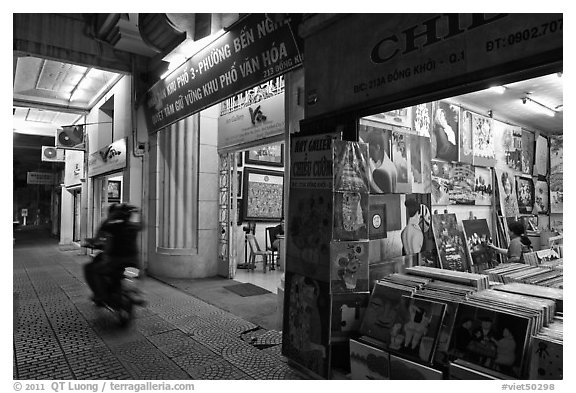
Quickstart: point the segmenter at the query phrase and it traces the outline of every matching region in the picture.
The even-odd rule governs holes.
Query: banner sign
[[[259,140],[283,134],[285,125],[284,93],[271,97],[249,106],[231,113],[219,117],[218,122],[218,148],[221,149]]]
[[[374,103],[382,104],[437,91],[439,86],[446,88],[460,85],[562,60],[563,36],[563,14],[430,14],[408,13],[404,14],[354,14],[344,18],[307,38],[305,44],[306,116],[310,117]]]
[[[296,30],[291,19],[276,23],[263,14],[251,14],[228,32],[188,60],[164,79],[158,82],[147,92],[145,110],[149,131],[156,131],[240,92],[286,72],[301,65],[302,61],[299,49],[299,43],[295,41],[297,34],[291,34]]]
[[[69,150],[66,155],[65,161],[64,184],[67,187],[69,187],[81,184],[81,181],[84,177],[84,151]]]
[[[313,189],[333,189],[333,157],[332,150],[333,140],[339,139],[338,134],[333,134],[329,134],[298,137],[293,137],[291,141],[291,156],[290,164],[291,168],[290,177],[290,188]]]
[[[27,172],[27,184],[49,185],[53,185],[55,182],[55,177],[53,173],[47,172]]]
[[[123,138],[91,154],[88,159],[88,171],[90,177],[120,169],[125,168],[127,164],[126,149],[126,138]]]

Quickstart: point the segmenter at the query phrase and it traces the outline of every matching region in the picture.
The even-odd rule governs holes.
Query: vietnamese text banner
[[[239,23],[235,27],[189,59],[167,77],[156,84],[147,92],[145,110],[149,131],[156,131],[188,116],[217,103],[241,91],[245,90],[301,65],[302,60],[292,25],[293,21],[289,19],[276,23],[262,14],[251,14]]]

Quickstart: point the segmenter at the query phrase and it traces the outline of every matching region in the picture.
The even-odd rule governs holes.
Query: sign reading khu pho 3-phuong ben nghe
[[[145,109],[149,131],[156,131],[188,116],[217,103],[231,96],[254,86],[301,65],[302,61],[296,34],[292,34],[295,28],[291,19],[286,19],[280,22],[274,22],[264,14],[251,14],[237,24],[228,32],[189,59],[164,79],[155,84],[147,93]]]

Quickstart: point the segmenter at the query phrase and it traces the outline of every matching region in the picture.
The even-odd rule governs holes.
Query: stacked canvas
[[[449,353],[453,363],[458,360],[467,362],[467,368],[485,374],[503,375],[509,378],[524,378],[528,375],[532,337],[550,329],[544,327],[553,325],[556,304],[553,300],[493,290],[483,290],[470,295],[468,300],[459,305],[456,317],[454,329],[451,340]]]
[[[530,362],[528,372],[529,379],[546,380],[559,380],[563,379],[563,323],[562,318],[556,318],[555,321],[546,328],[544,328],[533,337],[530,349]]]
[[[473,287],[477,289],[486,289],[490,286],[487,274],[481,274],[465,272],[451,271],[431,267],[419,266],[415,266],[406,269],[406,273],[419,276],[426,277],[447,282],[460,284]]]
[[[416,298],[411,296],[420,284],[403,284],[399,282],[385,281],[378,281],[374,287],[360,330],[361,336],[359,340],[409,361],[424,365],[431,365],[446,307],[444,303],[422,298]]]
[[[544,286],[556,288],[562,288],[563,284],[563,273],[562,269],[554,268],[542,264],[535,266],[519,263],[505,263],[495,268],[486,270],[485,273],[489,275],[491,281],[503,283],[513,283],[517,282]]]

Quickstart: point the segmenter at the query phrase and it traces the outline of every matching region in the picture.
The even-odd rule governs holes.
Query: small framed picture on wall
[[[246,158],[245,157],[246,164],[254,164],[266,166],[284,167],[284,162],[283,143],[277,143],[268,145],[256,147],[245,152]]]
[[[121,198],[121,181],[111,180],[108,183],[107,189],[108,201],[110,203],[119,203]]]

